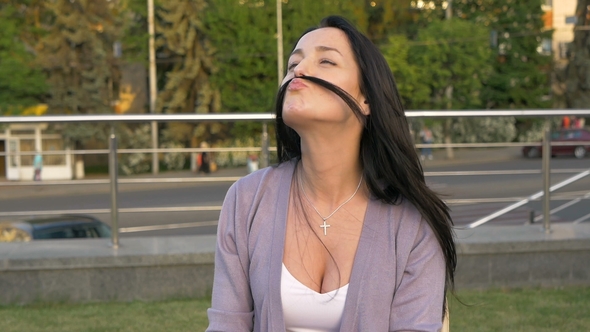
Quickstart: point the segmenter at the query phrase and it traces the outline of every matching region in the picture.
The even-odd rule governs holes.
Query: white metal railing
[[[146,183],[170,183],[236,181],[239,177],[180,178],[118,179],[117,170],[117,155],[121,153],[159,153],[182,152],[188,153],[208,151],[214,152],[229,151],[260,151],[263,155],[261,166],[268,163],[269,151],[275,150],[269,147],[266,123],[274,119],[274,115],[266,113],[242,113],[240,114],[163,114],[101,115],[56,115],[32,117],[10,116],[0,117],[0,124],[63,123],[94,122],[112,123],[125,122],[217,122],[258,121],[264,123],[261,147],[235,148],[189,148],[163,149],[156,146],[149,149],[117,149],[117,136],[111,131],[109,149],[68,151],[73,155],[96,154],[109,154],[110,179],[63,181],[46,181],[42,183],[22,182],[17,183],[0,182],[0,186],[54,185],[73,184],[87,185],[96,184],[111,184],[111,209],[77,210],[68,210],[67,213],[111,213],[113,233],[113,246],[118,247],[118,213],[189,211],[218,211],[220,206],[132,208],[117,208],[117,184]],[[550,142],[550,118],[562,116],[581,116],[590,117],[590,110],[579,110],[562,109],[560,110],[469,110],[407,111],[406,116],[410,118],[447,118],[470,117],[542,117],[546,119],[543,147],[543,169],[538,171],[486,171],[464,172],[426,172],[425,176],[456,176],[510,174],[543,174],[544,190],[523,200],[529,200],[543,198],[543,218],[545,231],[550,232],[549,207],[550,193],[556,186],[549,188],[549,178],[551,173],[578,173],[583,174],[584,170],[562,170],[550,172],[550,145],[573,145],[569,143]],[[416,144],[417,148],[428,147],[432,148],[453,147],[461,148],[523,146],[531,145],[531,143],[507,143],[463,143],[441,144]],[[474,227],[480,225],[509,211],[517,204],[521,204],[521,201],[468,225]],[[42,155],[64,154],[64,151],[42,151]],[[44,214],[60,214],[67,211],[35,211]],[[25,212],[10,212],[12,216],[24,215]],[[20,152],[19,155],[33,155],[37,152]],[[10,152],[3,152],[0,156],[10,156]]]
[[[200,114],[188,113],[186,114],[121,114],[66,115],[20,116],[6,116],[0,117],[0,123],[61,123],[84,122],[180,122],[186,121],[195,122],[218,122],[225,121],[229,122],[242,121],[269,121],[274,119],[274,114],[268,113],[236,113],[214,114]],[[590,116],[590,109],[553,109],[549,110],[545,109],[521,110],[499,109],[497,110],[422,110],[406,111],[405,113],[408,118],[446,118],[469,117],[542,117],[573,116]]]

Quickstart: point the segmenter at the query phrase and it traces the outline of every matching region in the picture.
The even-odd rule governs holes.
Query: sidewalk
[[[9,199],[24,198],[41,197],[81,195],[96,194],[110,194],[110,183],[98,184],[75,184],[85,180],[109,180],[109,174],[89,174],[82,180],[58,181],[64,184],[46,185],[35,183],[32,185],[16,186],[12,185],[7,186],[0,184],[0,199]],[[195,173],[189,170],[177,171],[168,171],[155,174],[149,173],[125,176],[119,175],[118,180],[129,179],[153,179],[176,178],[207,178],[230,177],[242,177],[248,174],[247,167],[221,169],[211,174]],[[197,182],[171,182],[167,183],[160,182],[156,183],[152,183],[118,184],[118,192],[126,192],[172,188],[186,186],[197,185]],[[19,182],[13,182],[11,184],[16,184]]]
[[[422,163],[425,170],[434,167],[449,167],[466,165],[483,164],[502,161],[514,160],[522,157],[518,147],[504,147],[500,148],[468,148],[454,149],[454,160],[447,159],[445,149],[433,149],[433,160],[426,159]],[[0,185],[0,199],[39,197],[43,197],[78,194],[82,195],[89,194],[107,194],[111,191],[109,184],[75,184],[78,180],[70,180],[58,185],[44,185],[10,186]],[[195,173],[189,170],[161,172],[155,175],[150,173],[126,176],[120,175],[118,180],[127,179],[191,178],[241,177],[248,174],[246,166],[234,168],[222,168],[211,174]],[[191,185],[196,185],[196,182],[177,183],[119,184],[118,189],[122,192],[160,189]],[[84,180],[109,179],[109,174],[88,174]]]

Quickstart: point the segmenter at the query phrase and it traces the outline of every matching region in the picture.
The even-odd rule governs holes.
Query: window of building
[[[551,55],[552,53],[552,40],[548,38],[545,38],[541,40],[541,43],[537,49],[537,50],[540,54],[547,55]]]

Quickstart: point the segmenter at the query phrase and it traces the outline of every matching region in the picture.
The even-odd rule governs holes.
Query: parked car
[[[92,216],[84,215],[61,215],[57,216],[28,218],[20,220],[0,221],[0,242],[19,242],[35,240],[57,239],[90,238],[107,238],[111,236],[111,230],[108,225]]]
[[[590,151],[590,132],[584,129],[561,129],[563,130],[556,131],[551,134],[551,142],[569,142],[573,145],[551,145],[551,156],[564,155],[572,155],[578,158],[584,158]],[[525,157],[533,158],[542,157],[542,143],[537,143],[539,144],[523,147],[522,152]],[[580,144],[576,144],[576,142],[580,142]]]

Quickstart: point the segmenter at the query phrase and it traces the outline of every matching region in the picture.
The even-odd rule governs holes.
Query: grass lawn
[[[450,318],[452,331],[506,331],[539,332],[544,331],[559,332],[590,331],[590,287],[569,287],[568,288],[534,289],[469,291],[459,292],[458,297],[466,306],[459,303],[455,300],[450,300]]]
[[[14,306],[0,307],[0,332],[71,332],[86,331],[90,332],[109,331],[139,331],[143,332],[184,331],[204,331],[207,325],[206,310],[209,306],[210,300],[185,300],[161,302],[106,303],[75,305],[66,304],[50,305]]]
[[[88,331],[92,332],[105,331],[203,331],[207,325],[206,309],[209,305],[209,299],[184,300],[150,303],[139,302],[74,305],[64,304],[54,305],[10,306],[0,307],[0,332],[24,331],[28,332],[45,331],[67,332],[74,331]],[[469,305],[465,306],[454,299],[450,299],[451,331],[568,331],[590,331],[590,288],[569,287],[556,289],[539,289],[463,291],[458,294],[461,301]]]

